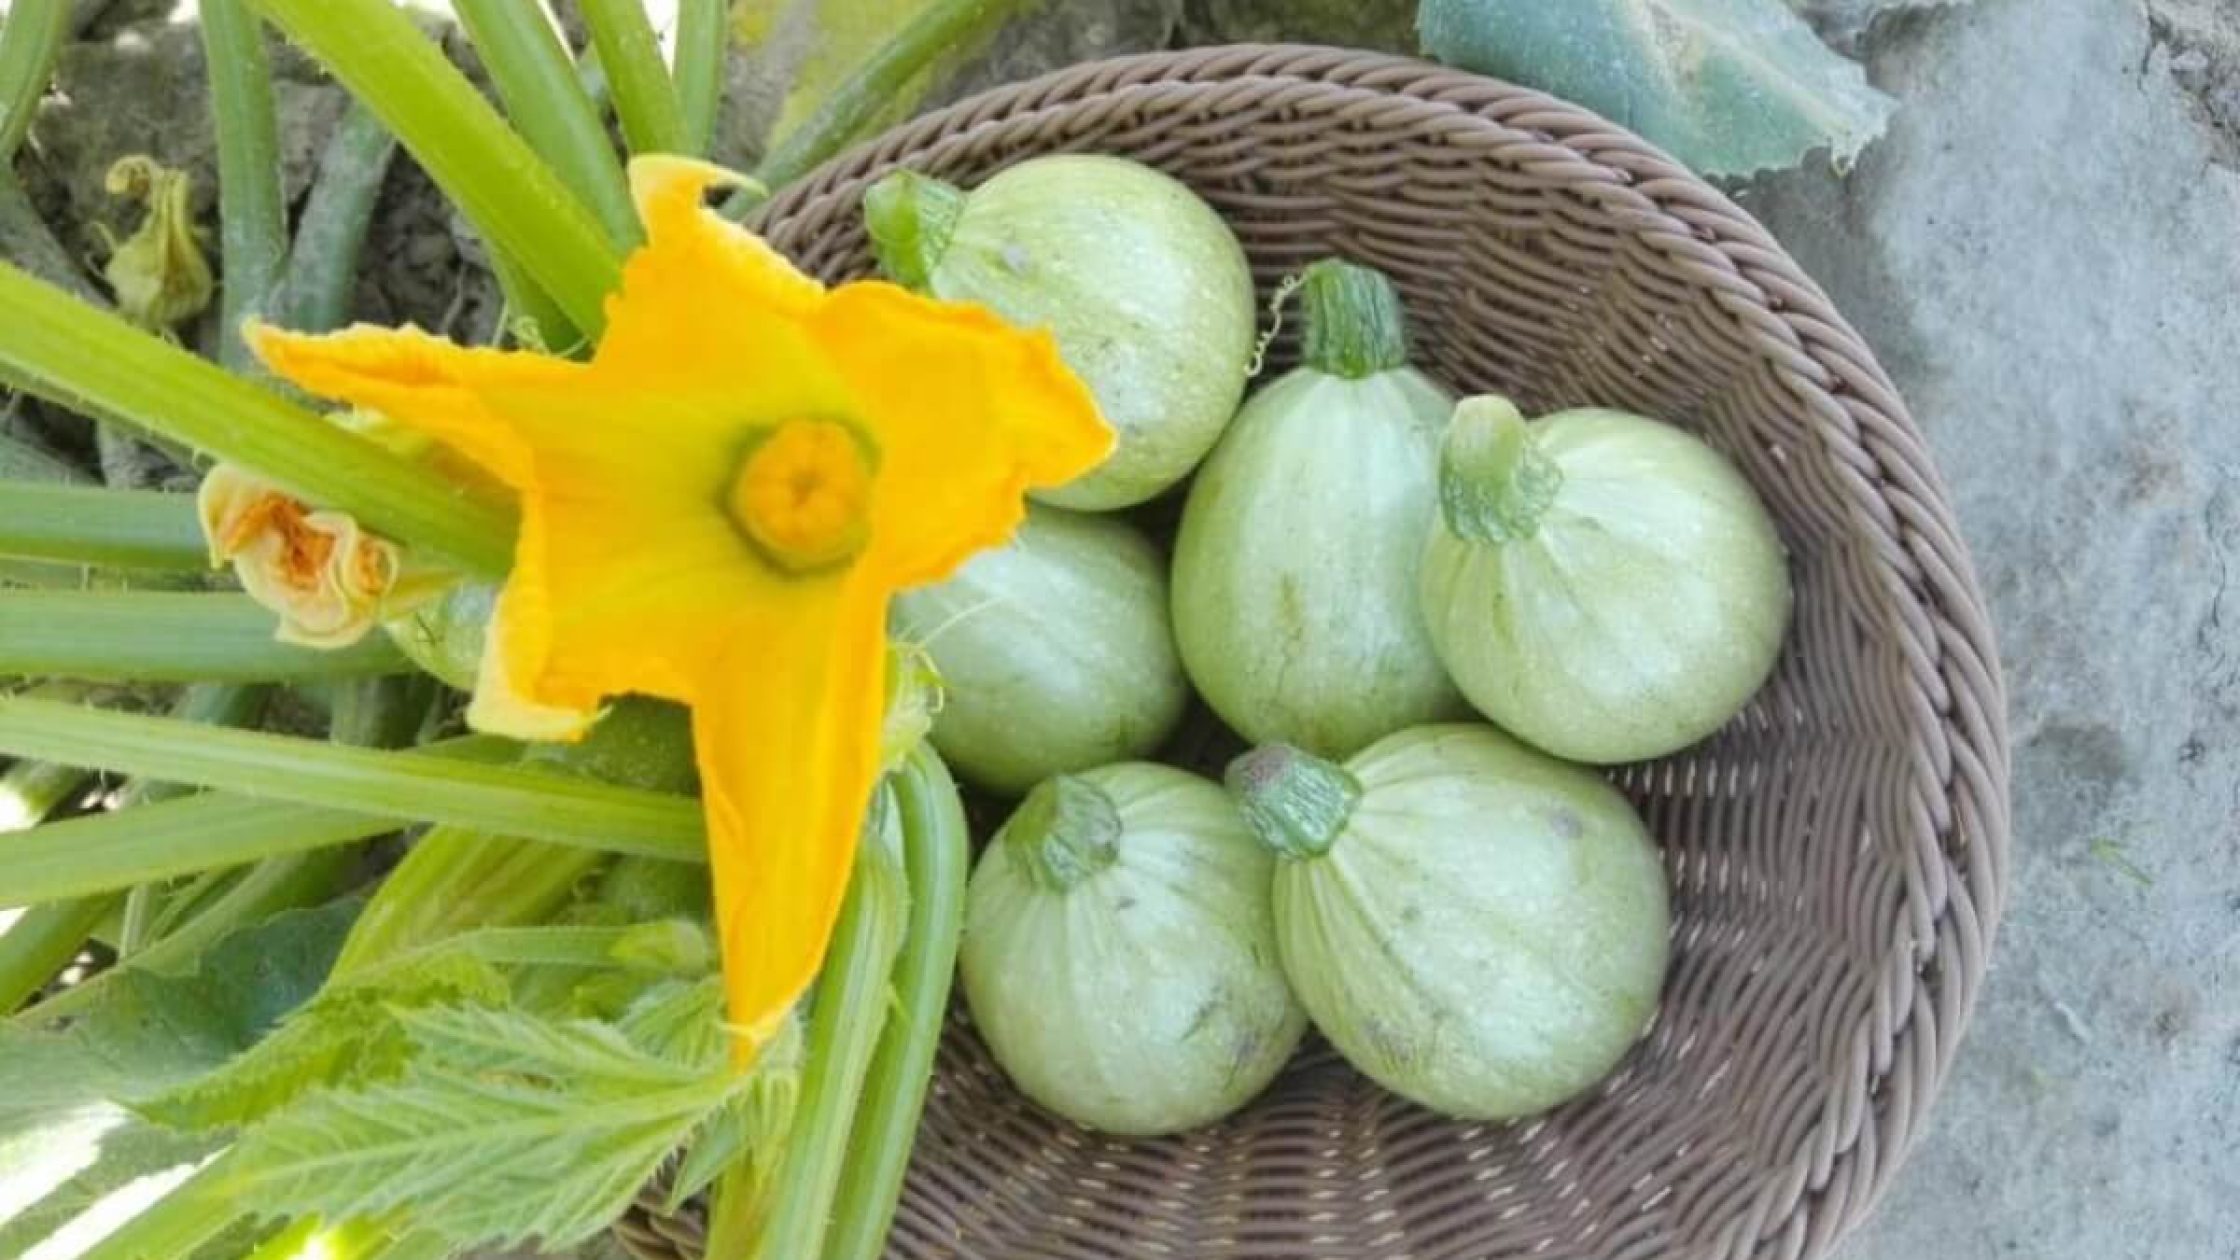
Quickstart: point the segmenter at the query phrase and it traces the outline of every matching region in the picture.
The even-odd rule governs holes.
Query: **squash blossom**
[[[314,509],[232,465],[218,464],[205,476],[197,495],[198,512],[213,567],[230,563],[247,594],[280,617],[276,639],[313,648],[344,648],[356,642],[382,620],[403,615],[439,593],[456,575],[446,570],[430,571],[411,565],[397,544],[365,530],[346,513]]]
[[[927,300],[884,282],[821,287],[756,237],[703,208],[706,191],[737,177],[683,158],[645,157],[632,161],[629,179],[648,242],[627,259],[602,342],[589,362],[453,345],[418,331],[359,327],[320,337],[251,327],[251,343],[273,370],[307,389],[377,411],[447,444],[518,492],[523,515],[513,569],[498,599],[468,720],[483,730],[538,739],[579,735],[606,696],[638,691],[691,705],[710,839],[729,1008],[744,1059],[772,1035],[821,965],[880,764],[888,602],[894,591],[939,580],[1017,527],[1027,489],[1061,484],[1099,463],[1113,437],[1047,334],[1016,331],[982,309]]]

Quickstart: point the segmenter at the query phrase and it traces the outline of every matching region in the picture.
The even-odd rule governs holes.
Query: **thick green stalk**
[[[301,212],[287,264],[277,318],[289,326],[303,331],[327,331],[348,323],[361,252],[397,144],[374,111],[354,100],[344,113],[321,156],[318,172]]]
[[[117,908],[120,898],[112,891],[57,901],[30,907],[0,935],[0,1012],[12,1011],[73,958],[99,923]],[[186,689],[173,711],[192,720],[241,724],[251,721],[262,708],[264,689],[226,686],[199,686]],[[160,798],[177,789],[159,783],[134,783],[122,795],[122,805]]]
[[[767,1220],[755,1231],[747,1196],[734,1179],[720,1194],[707,1251],[712,1256],[783,1260],[821,1256],[857,1111],[891,998],[889,982],[907,925],[909,892],[891,807],[883,799],[873,810],[813,999],[798,1110],[776,1173]]]
[[[12,1011],[42,986],[78,949],[106,907],[95,906],[92,913],[73,902],[62,906],[33,908],[0,930],[0,1015]],[[32,828],[81,788],[92,777],[81,770],[22,761],[0,775],[0,835]],[[0,843],[0,854],[8,851],[5,843]]]
[[[615,107],[627,142],[633,153],[677,153],[685,150],[684,124],[676,88],[663,62],[658,42],[642,0],[579,0],[579,5],[612,88]]]
[[[56,56],[69,31],[70,0],[15,0],[0,27],[0,169],[9,166],[26,134],[39,101],[48,84]]]
[[[261,686],[198,684],[185,689],[172,707],[172,715],[190,721],[238,727],[252,726],[263,716],[271,691]],[[128,957],[164,933],[169,918],[188,909],[187,900],[171,898],[162,884],[148,883],[134,887],[126,898],[117,949],[120,958]],[[188,791],[179,785],[142,780],[130,784],[118,797],[114,808],[123,809],[174,798]],[[197,879],[214,879],[222,872],[208,872]]]
[[[25,590],[0,592],[0,675],[69,677],[93,681],[280,681],[406,673],[413,667],[384,635],[370,635],[351,647],[328,651],[280,643],[273,638],[271,614],[243,595],[215,592]]]
[[[253,372],[255,361],[240,333],[244,319],[266,315],[277,290],[289,239],[269,57],[261,24],[240,0],[201,0],[199,9],[218,159],[223,274],[219,359],[232,372]]]
[[[44,826],[9,838],[3,848],[8,879],[0,883],[0,908],[93,895],[209,869],[238,865],[263,858],[338,845],[396,830],[394,819],[355,811],[325,809],[222,792],[212,792],[117,811],[96,813]],[[423,746],[406,755],[508,763],[518,756],[519,745],[495,737],[472,736]]]
[[[565,312],[533,279],[528,271],[502,250],[492,247],[488,251],[489,264],[505,298],[506,308],[502,331],[513,335],[517,343],[559,355],[573,355],[587,343]],[[524,335],[520,325],[525,322],[530,326],[530,335]]]
[[[891,980],[895,1006],[881,1035],[852,1128],[824,1260],[879,1260],[896,1209],[930,1081],[954,975],[972,855],[964,812],[955,785],[929,743],[921,743],[893,780],[910,904],[905,942]]]
[[[403,753],[344,748],[287,736],[204,728],[166,718],[139,716],[23,697],[0,698],[0,751],[62,763],[84,765],[397,820],[445,823],[609,850],[695,862],[705,861],[706,840],[699,804],[689,797],[607,785],[549,772],[473,764]]]
[[[225,1230],[237,1216],[236,1200],[226,1183],[232,1171],[222,1154],[78,1255],[78,1260],[181,1260],[190,1257]]]
[[[729,7],[725,0],[679,0],[673,77],[681,114],[683,151],[695,156],[708,155],[720,114],[730,43]]]
[[[302,499],[347,512],[370,530],[446,553],[486,576],[502,574],[510,564],[514,519],[509,505],[464,493],[459,486],[315,415],[24,274],[12,266],[0,265],[0,380],[78,411],[169,437],[254,471]]]
[[[74,899],[30,907],[0,932],[0,1019],[17,1010],[76,957],[102,919],[116,908],[119,899],[114,894]]]
[[[334,966],[338,976],[465,930],[542,922],[567,903],[575,889],[609,859],[604,852],[455,827],[429,829],[382,882],[352,926]],[[582,742],[565,745],[533,745],[523,750],[522,762],[595,780],[660,791],[688,790],[693,768],[688,718],[676,708],[640,699],[618,703]],[[667,869],[676,864],[631,859]]]
[[[391,0],[251,0],[252,4],[326,65],[352,93],[371,107],[494,248],[517,261],[578,328],[593,334],[603,326],[603,301],[619,280],[620,251],[590,210]]]
[[[815,113],[786,135],[754,173],[767,188],[777,189],[799,178],[858,139],[868,123],[937,58],[958,45],[970,43],[1022,9],[1022,0],[942,0],[925,8],[881,46],[832,91]]]
[[[620,163],[610,145],[598,112],[578,77],[574,60],[547,18],[542,4],[515,0],[454,0],[453,8],[472,39],[515,128],[568,186],[598,217],[613,244],[624,249],[638,241],[639,230]]]
[[[26,559],[132,568],[198,571],[208,568],[208,553],[192,496],[0,480],[0,555]]]

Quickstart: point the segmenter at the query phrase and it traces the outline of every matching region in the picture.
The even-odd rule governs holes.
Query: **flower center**
[[[826,569],[855,557],[867,539],[872,470],[862,443],[848,427],[830,420],[798,419],[781,424],[747,453],[728,492],[725,506],[733,522],[767,559],[790,574]]]

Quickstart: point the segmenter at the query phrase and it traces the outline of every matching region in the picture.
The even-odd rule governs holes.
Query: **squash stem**
[[[1440,498],[1442,515],[1447,528],[1464,541],[1493,545],[1529,539],[1562,486],[1562,470],[1536,443],[1519,409],[1507,399],[1493,394],[1464,399],[1456,409],[1442,446],[1440,461]]]
[[[684,150],[688,155],[704,157],[709,153],[720,114],[730,37],[727,6],[723,0],[682,0],[678,6],[676,46],[672,74],[681,110]]]
[[[879,1260],[894,1217],[927,1093],[955,970],[971,861],[968,829],[957,790],[931,745],[919,744],[894,778],[910,898],[906,942],[893,974],[894,1010],[882,1032],[853,1125],[825,1254],[826,1260]]]
[[[219,360],[234,373],[253,373],[256,360],[241,337],[244,321],[267,315],[278,289],[288,245],[288,215],[282,182],[277,119],[269,57],[262,25],[241,0],[201,0],[200,15],[218,160],[223,276]]]
[[[1036,786],[995,838],[1032,883],[1046,890],[1062,893],[1113,864],[1123,827],[1117,808],[1107,793],[1084,777],[1061,774]]]
[[[947,249],[965,205],[966,194],[956,186],[906,169],[881,178],[866,194],[864,206],[867,228],[880,269],[897,283],[914,291],[927,291],[934,271]]]
[[[1298,291],[1303,310],[1302,361],[1308,367],[1348,379],[1358,379],[1408,365],[1407,325],[1397,289],[1382,271],[1330,257],[1310,265],[1303,274]]]
[[[69,33],[72,4],[67,0],[17,0],[0,26],[0,171],[9,167],[31,124],[40,97],[45,93],[55,61]]]
[[[351,102],[322,153],[317,178],[306,198],[284,273],[279,321],[290,328],[315,332],[339,328],[348,322],[362,250],[397,144],[377,114],[362,102]]]
[[[1295,860],[1313,859],[1326,852],[1342,832],[1363,792],[1357,779],[1342,767],[1285,744],[1266,744],[1231,762],[1224,781],[1256,837],[1280,857]]]
[[[884,795],[868,820],[852,878],[813,999],[798,1110],[779,1165],[763,1227],[755,1237],[744,1183],[733,1179],[720,1196],[706,1254],[736,1260],[805,1260],[822,1254],[860,1100],[892,998],[890,979],[907,930],[909,889],[891,804]]]

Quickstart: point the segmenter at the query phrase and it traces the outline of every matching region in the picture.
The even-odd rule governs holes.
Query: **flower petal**
[[[740,401],[764,378],[784,375],[789,367],[814,368],[815,358],[798,329],[800,319],[824,301],[824,286],[799,271],[761,239],[702,205],[709,189],[740,182],[740,177],[709,164],[666,155],[633,159],[628,178],[649,242],[626,259],[620,291],[609,300],[607,329],[594,358],[600,368],[640,375],[689,392],[705,383],[721,383]]]
[[[271,370],[308,391],[378,411],[451,446],[517,490],[530,480],[529,450],[513,427],[483,406],[477,392],[492,385],[545,383],[564,390],[585,371],[582,365],[534,354],[462,347],[413,327],[390,329],[360,325],[331,334],[301,335],[253,321],[244,332],[248,343]]]
[[[853,392],[859,412],[879,448],[881,461],[873,510],[871,563],[899,588],[943,578],[975,551],[1005,540],[1023,517],[1022,494],[1031,487],[1062,484],[1094,466],[1110,452],[1114,440],[1085,385],[1062,363],[1048,334],[1020,332],[981,308],[926,299],[885,283],[860,283],[834,290],[810,319],[818,344]]]
[[[819,969],[836,919],[878,772],[884,681],[886,592],[859,580],[805,585],[795,598],[758,604],[737,628],[732,651],[693,704],[697,757],[708,818],[717,914],[731,1018],[747,1038],[742,1050],[749,1055],[772,1034]]]

